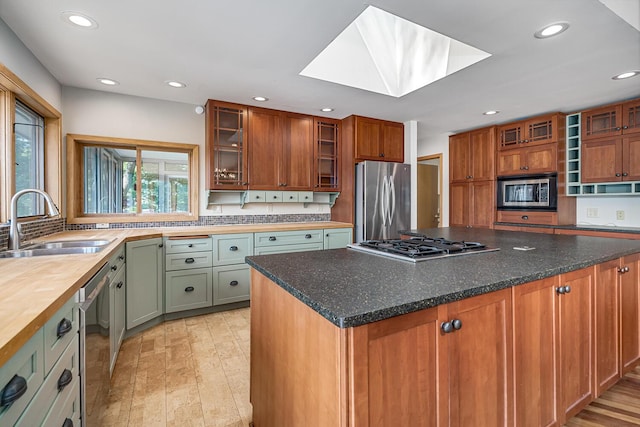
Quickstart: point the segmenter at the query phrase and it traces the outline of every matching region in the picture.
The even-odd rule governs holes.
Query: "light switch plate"
[[[109,223],[96,223],[96,229],[108,229],[109,227]]]
[[[616,213],[616,219],[619,220],[624,220],[625,218],[625,211],[623,210],[617,210]]]

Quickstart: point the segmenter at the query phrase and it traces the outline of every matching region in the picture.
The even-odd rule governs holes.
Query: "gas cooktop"
[[[442,238],[420,237],[412,237],[408,239],[369,240],[354,244],[348,245],[348,248],[381,256],[389,257],[411,262],[415,262],[454,256],[480,253],[496,251],[500,248],[490,248],[483,244],[477,242],[455,241],[449,240]]]

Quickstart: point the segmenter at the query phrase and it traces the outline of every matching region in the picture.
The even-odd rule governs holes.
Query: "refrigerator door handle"
[[[380,203],[382,221],[382,225],[385,226],[387,225],[388,211],[388,197],[389,199],[388,190],[388,177],[383,175],[382,186],[380,192],[381,192]]]
[[[389,193],[390,203],[387,205],[389,206],[388,213],[388,222],[389,226],[392,223],[395,212],[396,197],[395,190],[395,184],[393,178],[393,176],[389,176]]]

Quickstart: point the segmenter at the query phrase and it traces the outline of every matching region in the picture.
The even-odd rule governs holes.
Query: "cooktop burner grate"
[[[498,250],[477,242],[455,241],[449,240],[442,238],[420,237],[414,237],[406,239],[367,240],[354,245],[348,245],[349,248],[355,249],[384,256],[388,256],[415,262],[430,259],[473,253],[493,251]]]

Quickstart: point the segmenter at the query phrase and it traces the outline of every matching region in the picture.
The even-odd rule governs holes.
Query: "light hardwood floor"
[[[166,322],[128,339],[123,344],[112,379],[110,399],[102,425],[140,427],[187,426],[247,427],[251,420],[251,406],[249,402],[249,356],[250,312],[247,308]],[[567,422],[568,427],[584,426],[593,427],[630,426],[640,425],[640,367],[638,367],[579,414]]]

